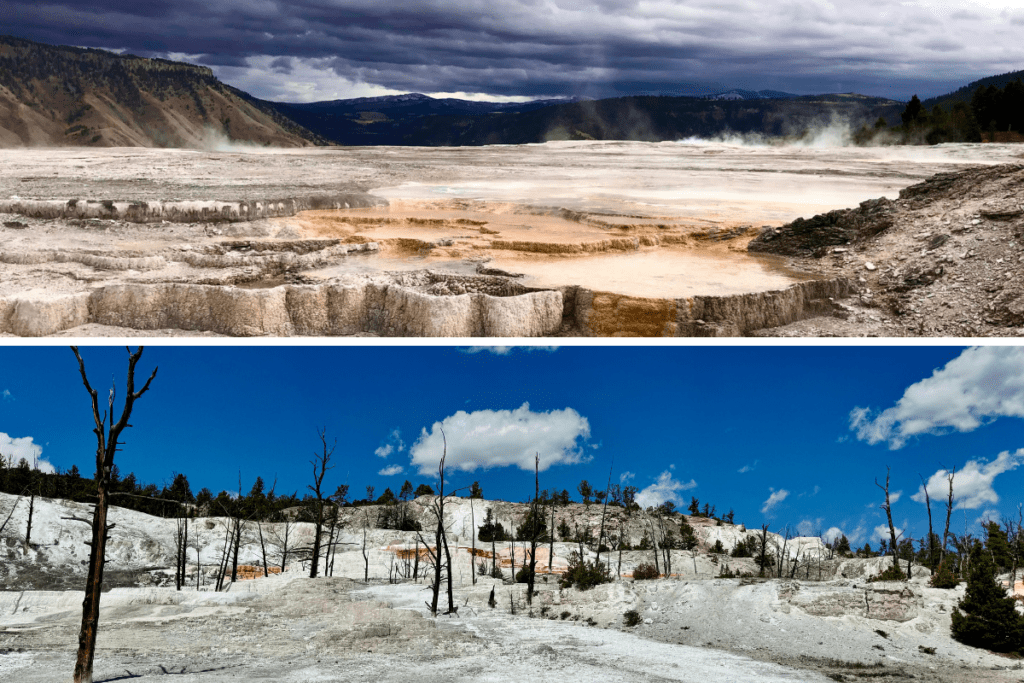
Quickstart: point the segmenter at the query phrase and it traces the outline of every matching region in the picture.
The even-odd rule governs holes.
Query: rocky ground
[[[511,586],[489,579],[455,590],[456,615],[431,618],[424,605],[430,594],[422,583],[370,583],[340,578],[307,579],[288,575],[239,583],[225,593],[176,592],[172,589],[116,589],[104,595],[95,680],[155,679],[170,674],[183,681],[273,680],[284,681],[359,681],[384,675],[395,681],[490,681],[559,676],[634,682],[653,680],[728,683],[771,681],[929,681],[956,683],[1024,680],[1021,662],[960,646],[948,638],[948,611],[954,597],[915,583],[869,589],[888,598],[891,611],[872,617],[822,614],[864,591],[864,586],[832,582],[808,585],[800,581],[745,581],[737,580],[622,582],[581,592],[542,583],[532,606],[525,604],[524,586]],[[28,683],[66,679],[73,664],[81,593],[0,594],[0,675]],[[626,626],[623,614],[635,609],[642,619],[639,626]],[[498,606],[486,605],[493,586]],[[911,619],[905,607],[916,608]]]
[[[795,218],[840,209],[879,195],[893,199],[908,186],[945,171],[959,171],[1020,158],[1015,145],[952,145],[935,148],[834,148],[746,147],[713,143],[623,143],[608,142],[469,149],[338,149],[205,152],[143,149],[0,150],[0,335],[163,335],[614,336],[736,336],[768,327],[767,335],[1008,335],[1018,319],[1010,291],[984,291],[1012,278],[1007,255],[988,257],[1011,233],[986,235],[995,219],[985,212],[990,198],[1012,202],[1014,189],[970,170],[964,181],[871,209],[900,218],[872,241],[828,244],[848,252],[783,251],[790,263],[744,247],[763,225],[774,231]],[[950,237],[924,258],[920,234]],[[810,280],[829,284],[794,293]],[[957,317],[963,298],[971,314]],[[992,260],[994,272],[974,271]]]
[[[752,251],[785,255],[804,266],[812,263],[824,273],[846,277],[857,283],[857,296],[836,302],[835,315],[805,320],[789,326],[759,332],[765,336],[927,336],[960,337],[1017,336],[1024,334],[1024,165],[1011,164],[938,175],[902,190],[895,202],[884,198],[867,201],[853,209],[832,212],[765,231],[748,245]]]
[[[108,681],[174,675],[185,681],[271,680],[288,681],[360,681],[386,673],[390,681],[491,681],[561,675],[633,682],[656,680],[699,682],[917,680],[957,683],[1024,680],[1022,661],[959,645],[949,637],[950,613],[964,591],[929,588],[927,571],[916,567],[911,582],[867,582],[889,561],[885,558],[840,560],[820,553],[820,539],[789,539],[787,549],[801,551],[794,578],[718,577],[725,566],[744,575],[757,573],[752,560],[708,552],[715,540],[730,548],[749,533],[741,526],[690,517],[701,544],[693,551],[672,551],[671,577],[634,582],[631,569],[652,559],[652,552],[632,550],[610,558],[618,580],[586,591],[559,588],[557,579],[576,543],[555,543],[552,574],[546,569],[547,548],[542,548],[538,595],[527,605],[524,585],[510,582],[513,557],[507,544],[496,544],[505,580],[474,575],[471,532],[483,522],[475,506],[491,508],[499,521],[526,513],[524,504],[457,499],[449,509],[455,560],[454,599],[458,614],[431,618],[424,603],[430,596],[425,580],[410,573],[415,534],[370,528],[364,564],[360,523],[377,509],[347,509],[331,576],[310,580],[303,562],[292,560],[284,573],[231,583],[223,593],[211,590],[222,545],[224,519],[200,518],[191,527],[187,586],[180,592],[173,587],[174,521],[115,508],[107,571],[104,592],[96,680]],[[62,521],[85,510],[78,504],[36,499],[32,545],[23,542],[27,517],[20,503],[3,534],[0,601],[0,679],[31,683],[66,679],[72,667],[80,614],[85,527]],[[573,504],[560,511],[561,519],[597,532],[601,516],[598,505]],[[637,542],[649,519],[615,512],[608,526]],[[250,565],[262,561],[256,529],[246,527],[239,557]],[[280,558],[281,523],[263,527],[271,561]],[[291,530],[294,545],[308,544],[310,525],[297,522]],[[409,505],[415,519],[424,516],[429,497]],[[0,513],[6,519],[15,496],[0,496]],[[476,559],[490,560],[489,544],[478,543]],[[635,610],[639,623],[630,627],[624,617]],[[521,567],[524,549],[518,545],[514,562]]]

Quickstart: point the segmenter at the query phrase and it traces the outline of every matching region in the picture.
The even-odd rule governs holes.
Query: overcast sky
[[[750,526],[791,527],[806,535],[845,533],[858,546],[888,534],[876,484],[891,466],[894,522],[918,539],[928,530],[922,485],[927,485],[937,517],[946,494],[946,471],[956,468],[954,530],[977,530],[979,520],[1009,516],[1024,499],[1024,349],[1011,347],[595,347],[462,349],[443,347],[291,347],[147,347],[138,369],[146,375],[160,365],[151,390],[137,402],[124,448],[116,460],[122,475],[133,471],[143,483],[169,484],[175,472],[185,473],[194,489],[237,490],[239,471],[246,492],[257,475],[278,483],[278,491],[304,493],[320,427],[339,444],[327,488],[349,482],[354,497],[364,498],[366,485],[397,492],[403,482],[436,484],[436,467],[446,434],[450,485],[463,488],[478,480],[488,498],[523,501],[531,494],[533,454],[540,454],[540,487],[575,492],[581,479],[603,488],[609,480],[638,487],[644,506],[671,500],[683,508],[694,496]],[[0,347],[0,453],[36,463],[41,469],[78,467],[85,476],[93,475],[95,446],[89,403],[72,351],[61,347]],[[91,380],[103,397],[113,376],[122,389],[127,356],[123,348],[85,347],[81,350]]]
[[[795,93],[854,92],[904,99],[942,94],[978,78],[1024,68],[1024,3],[1019,0],[910,0],[685,0],[402,0],[169,0],[157,4],[124,0],[87,0],[71,3],[48,0],[5,0],[0,6],[0,31],[41,42],[123,50],[142,56],[162,56],[210,65],[221,79],[259,97],[282,101],[312,101],[407,92],[495,98],[525,98],[574,95],[602,97],[641,93],[691,94],[735,88],[776,89]]]

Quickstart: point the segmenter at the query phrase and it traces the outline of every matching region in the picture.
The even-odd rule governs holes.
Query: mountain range
[[[159,59],[147,59],[100,50],[46,45],[12,37],[0,37],[0,146],[127,146],[202,147],[223,139],[261,145],[296,146],[327,143],[325,139],[295,123],[264,102],[219,81],[207,67]]]

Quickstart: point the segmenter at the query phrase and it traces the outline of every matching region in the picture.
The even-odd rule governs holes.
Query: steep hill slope
[[[1024,79],[1024,70],[1021,70],[988,77],[972,82],[950,93],[927,99],[922,101],[922,105],[929,109],[938,104],[948,111],[957,102],[963,102],[970,103],[975,92],[980,87],[987,87],[991,85],[1001,88],[1019,79]]]
[[[0,35],[0,147],[29,146],[112,146],[209,147],[227,143],[284,146],[302,146],[322,141],[317,137],[264,103],[217,80],[210,69],[189,64],[117,54],[101,50],[47,45]]]

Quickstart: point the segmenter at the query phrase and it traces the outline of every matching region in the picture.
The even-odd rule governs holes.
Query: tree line
[[[948,110],[938,103],[928,109],[915,94],[900,115],[900,125],[890,128],[885,118],[879,118],[873,128],[862,127],[854,136],[856,142],[869,145],[883,137],[904,144],[938,144],[942,143],[995,141],[997,133],[1024,133],[1024,82],[1019,78],[1000,87],[993,84],[977,87],[969,101],[955,101]]]

